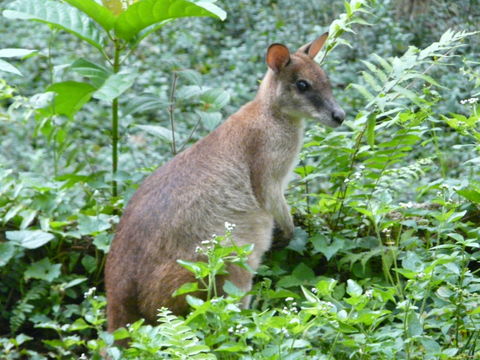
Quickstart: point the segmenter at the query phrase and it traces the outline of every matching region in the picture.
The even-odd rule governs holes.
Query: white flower
[[[312,293],[317,294],[318,293],[318,289],[316,288],[312,288],[311,291]]]
[[[285,298],[285,301],[289,302],[287,301],[292,301],[295,299],[292,297],[286,297],[288,298]]]
[[[91,296],[95,293],[96,289],[96,287],[94,287],[90,288],[87,292],[84,293],[84,298],[87,298]]]
[[[224,225],[226,229],[226,230],[231,232],[236,226],[237,225],[227,222],[226,221]]]

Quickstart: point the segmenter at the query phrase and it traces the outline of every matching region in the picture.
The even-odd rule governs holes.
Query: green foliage
[[[480,74],[478,60],[478,9],[467,1],[438,1],[423,13],[404,15],[397,3],[372,1],[328,2],[288,1],[222,2],[231,19],[222,23],[205,19],[181,19],[166,26],[165,14],[149,10],[179,6],[174,14],[204,14],[224,15],[209,2],[139,1],[124,9],[120,1],[47,1],[14,0],[4,4],[6,20],[0,27],[12,36],[2,37],[0,56],[18,70],[1,64],[0,104],[0,358],[11,359],[102,359],[105,352],[113,359],[477,359],[480,353],[479,266],[480,253],[479,110]],[[307,122],[307,135],[296,175],[286,194],[296,221],[295,237],[287,247],[270,251],[256,275],[250,310],[239,306],[243,293],[228,281],[221,292],[215,288],[215,277],[224,274],[233,263],[243,267],[250,249],[230,243],[233,227],[223,236],[213,238],[196,250],[207,256],[205,262],[178,261],[195,274],[196,280],[177,289],[176,296],[186,295],[193,311],[180,318],[161,308],[158,324],[145,325],[141,320],[111,334],[105,331],[105,301],[102,277],[104,260],[121,210],[144,176],[217,126],[222,119],[252,97],[256,82],[265,70],[263,55],[268,43],[283,42],[294,49],[328,30],[330,35],[326,50],[319,58],[330,77],[337,100],[348,112],[346,124],[335,130],[321,128]],[[114,129],[105,123],[117,102],[119,167],[114,176],[105,171],[112,161],[105,154]],[[21,18],[48,23],[53,30],[21,22]],[[117,197],[110,196],[112,179],[119,184]],[[205,301],[195,297],[199,291],[207,294]],[[114,341],[124,340],[130,344],[123,348]],[[73,42],[71,33],[82,40]]]

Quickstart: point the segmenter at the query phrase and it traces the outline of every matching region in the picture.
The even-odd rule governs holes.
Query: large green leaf
[[[15,244],[28,249],[35,249],[42,246],[47,243],[54,239],[54,237],[52,234],[39,230],[24,230],[20,231],[8,231],[5,233],[8,240],[12,241]]]
[[[43,259],[32,264],[28,267],[24,273],[24,276],[27,280],[31,278],[36,279],[44,280],[48,282],[52,282],[52,281],[60,276],[61,272],[61,264],[52,264],[47,257]]]
[[[53,84],[47,88],[47,91],[51,91],[56,93],[53,104],[51,106],[52,113],[65,115],[72,119],[74,114],[79,111],[84,104],[89,101],[96,88],[89,84],[80,82],[70,81],[66,81]]]
[[[213,4],[208,2],[203,2],[193,3],[183,0],[142,0],[132,5],[124,12],[118,16],[115,26],[115,32],[118,37],[127,40],[134,38],[140,31],[154,24],[173,18],[206,16],[219,18],[223,20],[226,16],[225,12]]]
[[[131,87],[133,84],[137,75],[137,74],[130,72],[119,72],[121,73],[112,74],[98,90],[93,94],[94,98],[105,101],[110,102],[119,96]]]
[[[64,0],[68,3],[77,8],[85,13],[89,16],[106,30],[111,30],[114,26],[116,18],[108,9],[92,0]]]
[[[92,83],[97,89],[101,87],[112,73],[110,70],[86,60],[87,59],[79,58],[69,67],[74,71],[82,76],[90,79]]]
[[[102,51],[103,51],[102,44],[103,41],[101,33],[89,17],[75,8],[66,4],[51,0],[16,0],[8,6],[7,10],[3,11],[4,16],[11,19],[25,19],[32,20],[52,25],[65,30],[71,33]]]

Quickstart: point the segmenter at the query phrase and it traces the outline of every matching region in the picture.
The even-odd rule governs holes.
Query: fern
[[[22,299],[18,301],[16,306],[12,311],[12,316],[10,319],[10,327],[12,332],[16,332],[25,322],[28,315],[32,313],[34,306],[30,302],[41,299],[47,296],[47,287],[43,284],[37,284],[28,291]]]

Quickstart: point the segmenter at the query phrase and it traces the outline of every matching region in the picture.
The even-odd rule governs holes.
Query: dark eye
[[[309,89],[310,88],[310,84],[307,81],[303,80],[299,80],[296,82],[296,86],[300,92],[303,92]]]

